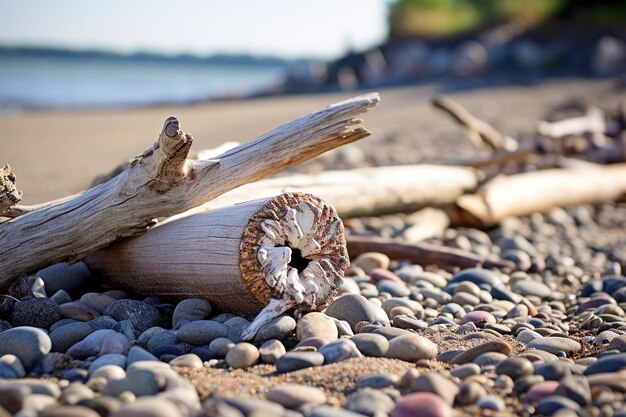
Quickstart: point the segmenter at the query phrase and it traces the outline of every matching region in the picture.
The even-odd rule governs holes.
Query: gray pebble
[[[544,337],[540,334],[532,330],[527,329],[523,329],[516,337],[516,341],[517,340],[525,344],[527,344],[535,340],[543,338]]]
[[[113,330],[126,336],[129,340],[133,341],[137,339],[137,332],[133,325],[131,320],[121,320],[113,326]]]
[[[452,381],[441,374],[436,372],[427,372],[420,375],[411,382],[411,390],[414,392],[430,392],[438,395],[452,405],[455,397],[459,391],[459,387]]]
[[[179,340],[197,345],[209,344],[213,340],[220,337],[226,337],[228,334],[228,329],[224,324],[211,320],[197,320],[199,321],[190,322],[182,326],[176,333]]]
[[[126,354],[130,346],[130,342],[129,338],[125,335],[121,333],[116,333],[104,339],[101,347],[100,354],[111,354],[109,353]]]
[[[334,320],[326,314],[318,312],[311,312],[301,317],[297,322],[296,331],[297,339],[300,341],[314,337],[320,337],[329,341],[336,340],[338,337],[338,331]]]
[[[190,298],[181,301],[177,304],[172,317],[172,326],[176,329],[185,324],[192,321],[203,320],[209,317],[212,311],[212,306],[208,301],[196,298]]]
[[[111,415],[109,417],[183,417],[183,415],[178,407],[172,402],[162,398],[150,396],[151,397],[140,398],[133,402],[124,405]]]
[[[362,417],[365,415],[363,414],[341,408],[334,407],[325,405],[321,405],[312,409],[307,417]]]
[[[285,373],[316,366],[321,366],[324,362],[324,356],[318,352],[288,352],[277,360],[276,365],[276,369],[278,373]]]
[[[13,368],[7,364],[0,362],[0,380],[6,379],[6,380],[19,378],[17,374]]]
[[[224,337],[220,337],[210,341],[209,348],[211,352],[211,356],[214,358],[225,358],[227,354],[235,345],[230,339]]]
[[[127,356],[127,364],[129,365],[136,362],[143,361],[158,361],[158,358],[153,355],[149,352],[142,348],[138,346],[134,346],[129,349]]]
[[[49,298],[53,301],[60,305],[69,302],[73,301],[71,297],[65,290],[61,289],[57,291]]]
[[[92,326],[84,322],[76,321],[59,327],[52,330],[49,336],[52,344],[52,351],[65,353],[71,346],[83,339],[93,332]]]
[[[97,311],[101,314],[114,302],[116,301],[116,299],[107,295],[101,293],[91,292],[83,295],[80,299],[80,301],[88,305]]]
[[[83,340],[76,343],[67,349],[66,353],[73,358],[83,360],[98,354],[100,350],[99,344],[92,340]]]
[[[508,358],[508,356],[502,353],[498,352],[485,352],[474,359],[473,362],[485,369],[486,365],[487,366],[493,365],[494,367]]]
[[[460,379],[464,379],[474,375],[479,375],[481,371],[480,366],[476,364],[472,363],[469,363],[457,366],[450,371],[451,375]]]
[[[377,283],[377,287],[380,293],[385,292],[389,294],[394,297],[408,297],[411,293],[404,283],[387,280],[382,280]]]
[[[168,363],[173,366],[177,366],[189,368],[199,369],[203,367],[203,362],[198,355],[191,353],[179,356]]]
[[[121,354],[117,354],[111,353],[113,354],[106,354],[99,357],[93,362],[91,364],[88,369],[90,374],[91,374],[97,369],[102,366],[107,365],[116,365],[122,368],[126,368],[126,356]]]
[[[283,344],[279,340],[271,339],[266,341],[260,346],[259,350],[261,357],[262,361],[269,364],[275,364],[278,359],[286,353],[286,350]]]
[[[500,375],[506,375],[512,378],[512,379],[516,379],[522,376],[534,374],[533,364],[528,359],[521,357],[511,357],[500,362],[495,368],[495,372]]]
[[[118,322],[110,316],[102,315],[91,320],[87,322],[94,330],[113,329]]]
[[[587,379],[587,378],[579,376],[568,376],[561,379],[557,388],[555,394],[563,396],[573,400],[582,406],[590,405],[591,401],[591,388]]]
[[[626,368],[626,353],[620,353],[616,354],[604,356],[594,363],[588,366],[584,372],[585,375],[589,375],[601,373],[611,373],[619,371]]]
[[[505,404],[503,400],[499,397],[494,395],[488,395],[479,399],[475,404],[480,408],[488,409],[497,411],[501,411],[505,408]]]
[[[553,354],[556,354],[562,351],[569,355],[571,355],[580,351],[582,347],[577,341],[568,338],[558,337],[545,337],[543,338],[534,340],[527,344],[527,347],[549,352]]]
[[[375,374],[363,377],[357,380],[357,387],[362,388],[370,388],[379,389],[396,386],[399,382],[399,378],[395,375],[391,374]]]
[[[138,396],[153,395],[159,392],[159,382],[155,374],[147,370],[135,370],[122,379],[113,379],[109,380],[102,390],[103,394],[118,397],[122,392],[129,391]]]
[[[61,311],[59,305],[50,299],[44,298],[34,298],[15,303],[11,316],[11,321],[14,326],[30,326],[42,328],[49,328],[52,324],[61,319]]]
[[[386,415],[393,409],[395,405],[393,400],[387,395],[377,390],[371,389],[362,389],[349,396],[344,406],[345,409],[371,417],[377,416]]]
[[[91,273],[84,262],[78,262],[71,264],[61,263],[55,264],[38,271],[35,276],[41,277],[44,281],[46,290],[49,294],[53,294],[62,289],[66,291],[70,294],[76,294],[83,287],[92,281]]]
[[[360,321],[388,323],[389,319],[382,309],[366,299],[364,296],[357,294],[347,294],[334,299],[325,311],[328,316],[341,320],[346,320],[354,331],[355,325]]]
[[[556,361],[552,362],[534,362],[534,374],[543,376],[545,380],[555,380],[557,381],[564,377],[571,375],[571,367],[568,363],[561,361]]]
[[[140,301],[128,299],[122,299],[114,302],[105,310],[104,314],[110,316],[118,321],[125,320],[130,320],[135,330],[141,333],[151,327],[160,325],[162,320],[158,309],[151,305]]]
[[[149,338],[146,347],[149,352],[152,352],[161,346],[177,344],[178,338],[176,332],[169,330],[164,330],[153,333]]]
[[[363,355],[371,357],[384,357],[389,348],[389,341],[384,336],[371,333],[361,333],[352,337],[351,339],[356,345],[358,349]]]
[[[460,386],[455,398],[455,402],[460,405],[469,405],[473,404],[481,398],[485,397],[487,393],[485,389],[482,385],[477,382],[473,381],[467,381]]]
[[[7,354],[12,354],[18,357],[23,365],[27,372],[33,369],[40,359],[51,350],[52,343],[49,337],[43,330],[33,327],[23,326],[13,328],[0,333],[0,356]]]
[[[262,326],[257,332],[254,339],[255,341],[260,342],[267,341],[271,339],[275,339],[281,341],[287,339],[292,334],[296,327],[296,322],[294,318],[288,315],[282,315],[275,318]]]
[[[512,289],[515,292],[524,296],[533,296],[538,297],[542,299],[547,298],[552,294],[552,290],[546,285],[540,282],[530,279],[525,279],[517,281],[513,284]]]
[[[349,359],[362,357],[362,356],[355,343],[348,339],[343,338],[329,343],[318,349],[318,352],[324,356],[324,364],[337,363]]]
[[[237,369],[245,369],[256,364],[260,357],[259,351],[253,344],[242,342],[244,343],[239,343],[228,352],[225,359],[227,364],[232,368]]]
[[[406,334],[392,339],[389,343],[389,348],[386,354],[386,357],[412,362],[422,359],[433,359],[436,357],[438,350],[437,345],[432,342],[427,338],[413,334]]]
[[[242,317],[237,316],[228,320],[223,323],[228,329],[227,337],[234,342],[237,343],[241,342],[242,340],[241,336],[246,327],[250,326],[250,322],[246,319]]]
[[[549,416],[553,414],[557,411],[561,409],[565,409],[572,410],[576,412],[580,411],[580,406],[574,401],[568,398],[558,395],[551,395],[540,400],[535,409],[537,413]]]
[[[626,335],[622,335],[612,339],[607,348],[608,349],[616,349],[620,351],[621,352],[626,352]]]

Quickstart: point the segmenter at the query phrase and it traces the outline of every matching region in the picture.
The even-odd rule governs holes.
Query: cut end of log
[[[300,312],[324,309],[343,283],[343,274],[349,265],[349,259],[346,247],[343,225],[334,208],[313,195],[301,193],[286,193],[272,199],[260,210],[253,215],[243,235],[240,246],[240,271],[250,290],[266,307],[244,333],[244,338],[251,339],[262,324],[274,317],[294,307]]]

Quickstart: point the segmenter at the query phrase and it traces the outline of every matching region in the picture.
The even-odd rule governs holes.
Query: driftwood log
[[[208,300],[220,310],[247,315],[255,315],[261,312],[244,333],[245,340],[252,338],[260,326],[280,314],[294,307],[301,311],[322,310],[333,297],[343,282],[343,274],[349,263],[345,242],[343,225],[332,206],[310,194],[286,193],[278,196],[239,204],[182,218],[156,227],[144,235],[119,242],[97,252],[85,259],[90,269],[102,277],[105,285],[129,290],[137,294],[182,298],[187,297],[200,297]]]
[[[214,160],[189,161],[187,157],[193,138],[180,130],[178,120],[172,117],[167,119],[156,143],[133,161],[127,169],[109,181],[79,195],[33,207],[11,206],[3,212],[25,212],[15,218],[0,224],[0,287],[7,285],[21,273],[30,273],[53,263],[81,259],[118,239],[142,234],[155,224],[155,218],[171,216],[197,206],[243,184],[254,181],[314,157],[338,146],[349,143],[369,135],[356,116],[379,103],[379,94],[370,94],[335,104],[284,125],[250,142],[228,151]]]

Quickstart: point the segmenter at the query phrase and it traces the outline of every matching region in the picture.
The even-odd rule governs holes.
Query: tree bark
[[[141,234],[155,224],[154,218],[171,216],[199,205],[245,183],[251,182],[314,157],[326,151],[370,135],[355,117],[379,103],[378,94],[370,94],[335,104],[284,125],[250,142],[228,151],[215,160],[193,161],[186,159],[192,143],[192,136],[180,131],[178,120],[172,117],[167,119],[157,142],[133,161],[127,169],[111,180],[79,195],[29,208],[27,213],[0,224],[0,288],[22,273],[29,273],[56,262],[79,260],[118,239]]]

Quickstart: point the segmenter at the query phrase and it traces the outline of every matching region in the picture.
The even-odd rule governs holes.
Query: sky
[[[386,18],[389,0],[111,0],[0,0],[0,45],[23,46],[50,46],[77,49],[93,49],[125,52],[148,51],[169,54],[190,53],[200,55],[219,53],[246,53],[293,58],[311,58],[330,59],[337,58],[350,49],[363,50],[382,41],[387,33]]]

